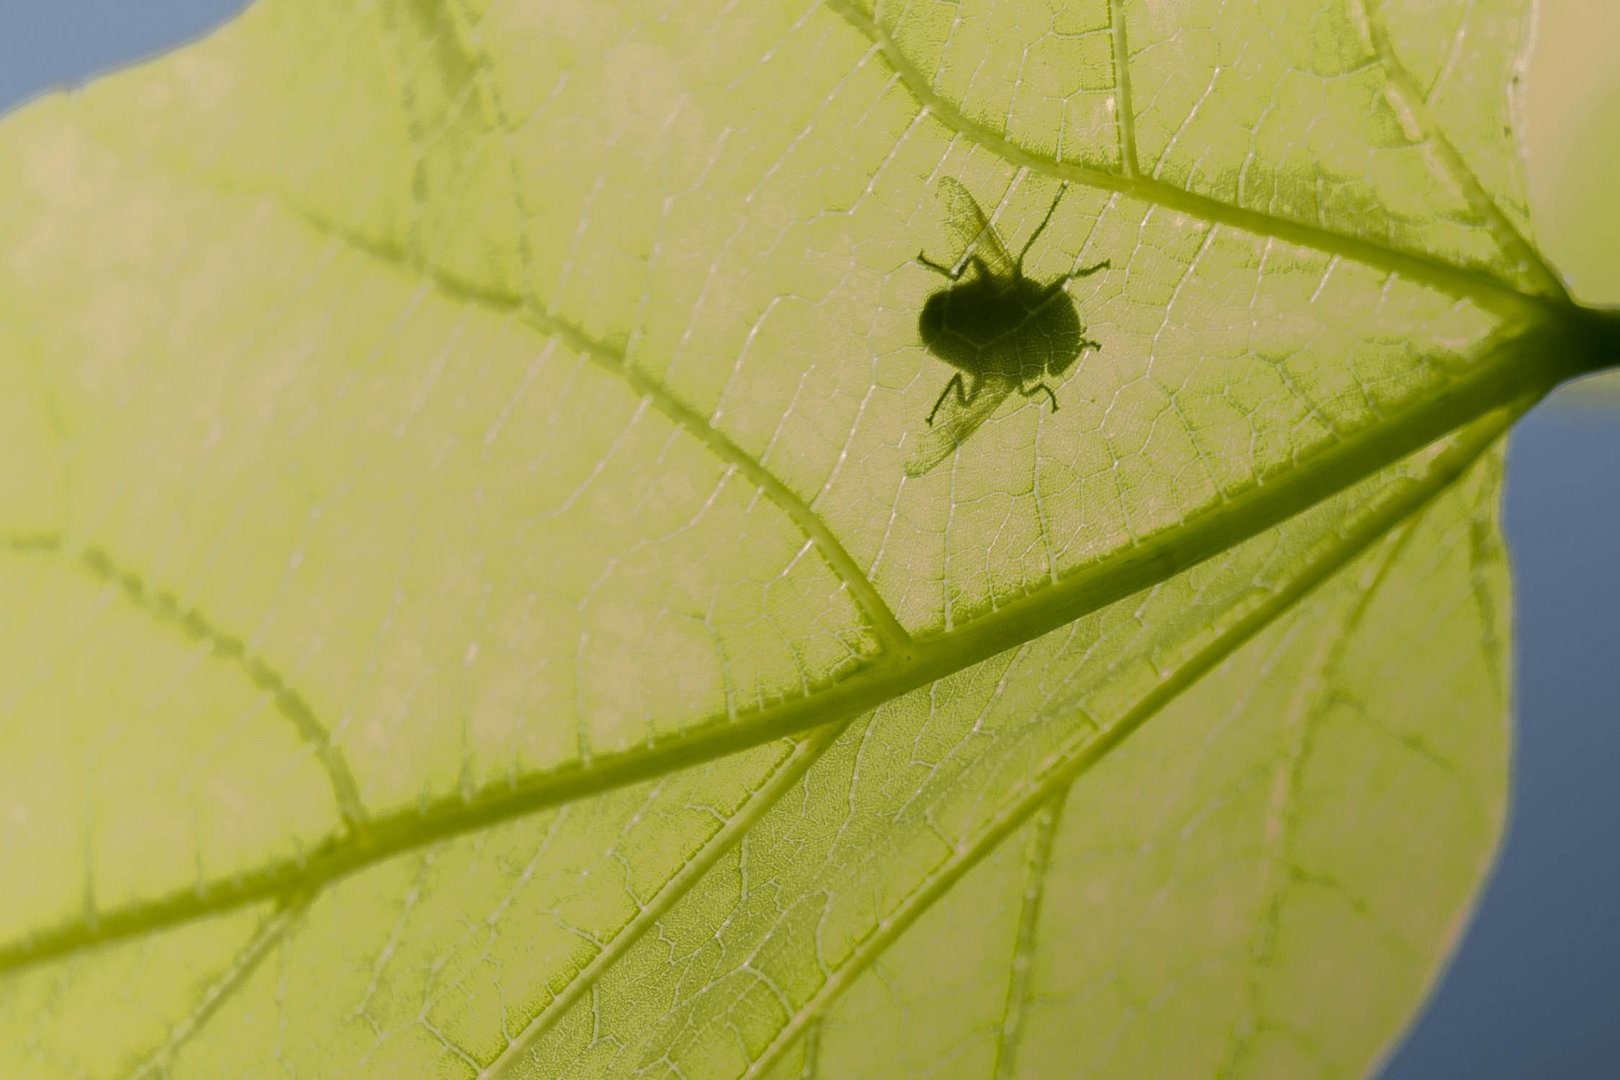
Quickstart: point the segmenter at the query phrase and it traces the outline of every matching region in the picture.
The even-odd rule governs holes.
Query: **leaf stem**
[[[1559,355],[1552,359],[1559,367],[1562,381],[1620,367],[1620,308],[1590,308],[1571,306],[1568,310],[1568,317],[1552,332],[1562,338]]]

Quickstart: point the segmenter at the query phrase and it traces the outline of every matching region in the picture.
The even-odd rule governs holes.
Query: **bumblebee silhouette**
[[[1050,221],[1067,186],[1060,188],[1044,217],[1014,259],[965,186],[948,176],[938,182],[949,228],[965,245],[965,252],[952,267],[933,262],[920,251],[917,261],[947,278],[953,284],[930,295],[919,314],[918,328],[923,344],[935,356],[958,369],[944,387],[927,416],[928,432],[913,448],[906,461],[906,473],[915,477],[933,468],[973,433],[1014,389],[1028,399],[1044,393],[1056,413],[1060,405],[1046,378],[1064,375],[1087,349],[1101,349],[1101,344],[1087,337],[1074,305],[1064,289],[1068,283],[1109,267],[1107,259],[1046,282],[1032,280],[1023,273],[1024,259]],[[954,393],[954,404],[939,427],[934,422]]]

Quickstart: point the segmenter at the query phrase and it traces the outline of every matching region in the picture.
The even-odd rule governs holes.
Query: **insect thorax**
[[[930,295],[919,316],[919,333],[925,345],[938,357],[969,374],[1024,380],[1067,370],[1079,356],[1082,329],[1071,300],[1059,289],[1026,279],[999,280],[976,277]]]

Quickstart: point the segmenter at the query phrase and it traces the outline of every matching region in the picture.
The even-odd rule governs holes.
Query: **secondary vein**
[[[829,8],[878,45],[912,94],[942,126],[1012,164],[1045,175],[1102,190],[1112,191],[1200,219],[1275,238],[1388,271],[1456,297],[1467,298],[1496,313],[1525,316],[1549,302],[1525,294],[1484,271],[1448,263],[1421,253],[1401,250],[1299,221],[1281,218],[1198,194],[1145,175],[1115,173],[1052,160],[1032,152],[966,117],[955,104],[938,94],[881,26],[846,0],[823,0]]]

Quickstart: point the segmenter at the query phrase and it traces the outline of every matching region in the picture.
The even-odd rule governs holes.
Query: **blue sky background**
[[[1517,628],[1517,749],[1512,814],[1502,856],[1460,948],[1433,999],[1381,1073],[1384,1080],[1467,1077],[1471,1080],[1609,1080],[1620,1075],[1620,792],[1620,451],[1620,394],[1597,395],[1570,388],[1556,394],[1526,418],[1512,439],[1506,497],[1506,529],[1514,560]],[[1614,0],[1543,0],[1540,54],[1531,71],[1532,191],[1538,222],[1551,226],[1582,190],[1614,191],[1603,148],[1620,140],[1595,138],[1620,120],[1611,31],[1620,31]],[[72,85],[199,35],[246,6],[244,0],[58,0],[0,3],[0,114],[54,86]],[[1590,299],[1620,299],[1620,246],[1597,230],[1576,227],[1559,244],[1585,244],[1584,252],[1546,244]]]

